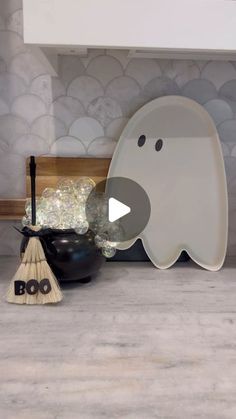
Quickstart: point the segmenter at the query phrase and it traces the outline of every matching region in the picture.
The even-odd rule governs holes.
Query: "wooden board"
[[[55,187],[57,183],[61,178],[68,177],[72,179],[78,178],[84,176],[90,176],[96,183],[106,178],[108,171],[111,159],[107,158],[97,159],[99,158],[77,158],[55,157],[36,157],[36,163],[37,167],[36,190],[37,195],[41,195],[43,190],[47,187]],[[14,220],[21,219],[24,214],[25,202],[25,196],[20,199],[0,199],[0,220]],[[29,158],[26,161],[26,197],[30,197],[30,183],[29,162]]]
[[[1,199],[0,202],[0,220],[16,220],[21,219],[24,214],[25,204],[25,198],[21,198],[23,199],[6,199],[8,200]]]

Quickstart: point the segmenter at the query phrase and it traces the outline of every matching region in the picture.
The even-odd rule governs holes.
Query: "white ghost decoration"
[[[184,249],[192,259],[203,268],[214,271],[220,269],[224,262],[227,244],[228,224],[228,202],[226,180],[223,157],[216,128],[211,118],[205,109],[194,101],[187,98],[175,96],[166,96],[154,100],[143,107],[130,119],[121,136],[113,156],[109,171],[108,177],[126,177],[140,184],[148,194],[151,204],[151,213],[149,221],[139,237],[142,241],[147,254],[155,266],[162,269],[168,268],[175,263]],[[123,249],[131,247],[138,237],[128,242],[120,243],[119,248]]]

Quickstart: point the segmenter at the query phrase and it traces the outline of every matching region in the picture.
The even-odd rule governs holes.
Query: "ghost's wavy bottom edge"
[[[176,263],[180,256],[183,251],[187,253],[192,261],[202,268],[206,270],[214,272],[219,271],[222,267],[224,263],[226,255],[227,243],[227,238],[226,236],[225,244],[222,251],[215,264],[206,263],[201,260],[197,258],[197,256],[193,254],[192,250],[186,246],[180,246],[170,258],[165,262],[160,263],[160,262],[153,252],[145,243],[145,238],[139,236],[132,240],[125,242],[116,247],[120,250],[125,250],[129,248],[139,239],[141,240],[145,251],[150,260],[155,267],[161,270],[167,269],[171,267]]]

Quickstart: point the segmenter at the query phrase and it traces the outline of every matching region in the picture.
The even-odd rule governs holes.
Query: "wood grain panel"
[[[106,178],[108,171],[111,159],[107,158],[97,159],[99,158],[77,158],[55,157],[37,157],[36,160],[36,189],[37,195],[41,195],[43,190],[47,187],[55,187],[57,183],[61,178],[66,177],[73,179],[77,179],[82,176],[90,176],[96,183]],[[24,214],[25,203],[25,199],[23,196],[22,199],[14,199],[0,200],[0,220],[14,220],[21,219]],[[26,161],[26,196],[30,197],[30,185],[29,162],[29,158]]]
[[[37,170],[37,182],[36,184],[37,194],[41,195],[43,190],[47,187],[55,187],[59,180],[64,177],[68,177],[74,179],[84,176],[90,176],[96,183],[106,178],[108,171],[111,159],[82,158],[42,157],[36,158]],[[27,163],[27,173],[26,186],[27,196],[30,196],[30,183],[29,166]]]
[[[21,199],[10,199],[6,200],[0,199],[0,220],[16,220],[21,219],[24,214],[25,210],[25,199],[23,198]]]

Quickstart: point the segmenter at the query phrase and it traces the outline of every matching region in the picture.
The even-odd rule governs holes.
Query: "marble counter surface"
[[[166,271],[159,271],[149,263],[107,263],[95,280],[89,284],[82,286],[72,284],[63,286],[64,300],[59,306],[19,306],[5,303],[4,296],[10,279],[16,269],[18,262],[17,258],[1,257],[0,262],[0,418],[9,419],[147,419],[236,419],[236,260],[229,260],[220,272],[213,273],[202,270],[192,263],[178,264]]]

